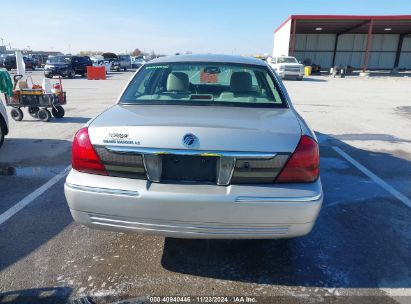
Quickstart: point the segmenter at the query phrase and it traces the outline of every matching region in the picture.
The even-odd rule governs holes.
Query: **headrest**
[[[252,89],[252,81],[251,74],[248,72],[235,72],[231,74],[230,87],[232,92],[242,92],[251,91]]]
[[[189,85],[189,80],[188,75],[182,72],[172,72],[168,75],[167,82],[167,91],[177,91],[184,92],[188,91]]]

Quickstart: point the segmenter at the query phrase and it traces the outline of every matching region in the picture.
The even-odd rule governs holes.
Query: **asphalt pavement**
[[[62,80],[67,94],[66,116],[60,120],[54,119],[47,123],[37,121],[26,114],[22,122],[11,121],[11,131],[0,151],[0,217],[21,202],[24,207],[0,224],[0,302],[39,303],[63,303],[88,296],[97,304],[144,296],[240,296],[277,296],[284,303],[294,303],[294,296],[322,301],[337,299],[343,303],[411,303],[411,153],[411,79],[406,77],[332,78],[325,76],[313,76],[301,81],[285,81],[286,86],[297,109],[315,131],[320,142],[321,171],[325,200],[317,222],[312,232],[304,237],[286,240],[186,240],[94,230],[73,223],[63,192],[64,178],[54,179],[52,183],[38,191],[44,185],[64,171],[70,163],[70,147],[74,133],[91,118],[113,104],[133,72],[110,73],[107,80],[89,81],[81,78]],[[41,83],[42,71],[32,72],[34,80]]]

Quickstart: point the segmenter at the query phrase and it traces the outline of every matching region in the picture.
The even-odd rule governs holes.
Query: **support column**
[[[296,29],[297,21],[295,18],[293,21],[292,41],[291,42],[291,54],[289,55],[293,56],[295,55],[295,51],[296,37]]]
[[[333,54],[332,63],[332,67],[336,66],[335,65],[336,52],[337,50],[339,37],[340,35],[340,33],[337,33],[336,36],[334,45]]]
[[[401,52],[402,47],[404,38],[406,36],[403,34],[402,33],[399,37],[399,41],[398,41],[396,53],[394,65],[394,69],[397,68],[398,68]]]
[[[364,62],[362,71],[365,72],[368,66],[369,53],[369,49],[371,46],[372,38],[372,34],[373,24],[374,20],[372,19],[371,18],[369,25],[367,39],[365,54]]]

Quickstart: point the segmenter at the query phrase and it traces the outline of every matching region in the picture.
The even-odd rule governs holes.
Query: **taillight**
[[[289,183],[312,182],[318,178],[319,174],[319,150],[317,142],[309,136],[303,135],[300,140],[294,152],[288,161],[276,180],[276,182],[285,183]]]
[[[107,175],[106,171],[91,143],[88,132],[88,128],[85,127],[79,130],[76,134],[73,141],[72,150],[72,168],[78,171],[92,174]]]

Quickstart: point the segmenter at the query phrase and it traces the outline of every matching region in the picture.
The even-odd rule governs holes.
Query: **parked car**
[[[91,57],[91,60],[93,64],[93,66],[97,67],[101,67],[104,66],[105,68],[106,73],[111,70],[111,64],[108,60],[104,60],[104,57],[99,55],[97,56]]]
[[[267,59],[267,61],[273,68],[281,78],[285,78],[290,76],[295,78],[296,76],[297,80],[302,80],[304,75],[304,65],[298,62],[298,61],[295,57],[287,56],[281,56],[279,57],[275,57]]]
[[[80,74],[83,78],[87,72],[87,66],[93,66],[91,59],[87,56],[67,56],[61,55],[63,56],[50,56],[46,63],[45,68],[45,77],[51,78],[56,75],[70,78],[74,78],[76,74]]]
[[[17,64],[16,61],[16,56],[12,55],[7,55],[9,56],[6,56],[3,62],[4,67],[9,71],[12,69],[16,69]]]
[[[126,71],[132,67],[131,56],[129,55],[118,55],[118,59],[120,68]]]
[[[9,130],[8,123],[8,119],[6,109],[3,103],[0,98],[0,147],[1,147],[4,141],[5,136],[8,134]]]
[[[319,172],[319,147],[314,134],[294,108],[280,79],[266,63],[258,59],[235,56],[209,55],[181,55],[156,59],[146,64],[135,74],[114,106],[99,115],[76,133],[72,148],[72,168],[65,182],[65,193],[73,218],[78,222],[91,227],[121,231],[130,231],[185,238],[274,238],[297,237],[308,233],[312,229],[320,209],[323,195]]]
[[[0,55],[0,67],[4,67],[4,63],[6,56],[7,55],[2,54],[4,55]]]
[[[3,64],[4,64],[4,67],[8,70],[16,69],[17,64],[16,61],[16,56],[14,55],[10,55],[6,57]],[[23,58],[25,65],[26,70],[32,69],[30,70],[35,70],[35,65],[33,61],[29,58],[25,56],[23,56]]]
[[[112,71],[120,71],[121,69],[121,68],[118,57],[116,54],[112,53],[103,53],[102,55],[106,63],[110,63],[111,64],[110,66]]]
[[[48,55],[42,54],[32,54],[31,57],[34,62],[36,67],[44,67],[48,59]]]
[[[36,67],[35,63],[32,59],[27,57],[23,57],[23,58],[25,65],[26,70],[29,69],[34,71]]]
[[[144,64],[147,62],[144,58],[143,56],[140,56],[136,57],[132,57],[132,68],[139,68]]]
[[[100,55],[95,55],[97,56],[94,56],[90,58],[92,62],[93,66],[103,66],[104,64],[104,57]]]
[[[113,71],[117,71],[117,72],[121,71],[121,67],[119,62],[118,59],[113,58],[111,59],[105,60],[106,63],[110,64],[110,70]]]

